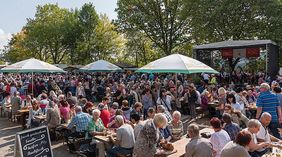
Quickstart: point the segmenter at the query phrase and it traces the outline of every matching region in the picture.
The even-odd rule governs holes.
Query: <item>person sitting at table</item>
[[[122,103],[121,109],[122,109],[124,117],[127,119],[125,120],[130,120],[130,114],[132,110],[131,106],[130,108],[129,105],[129,104],[127,100],[123,100]]]
[[[208,139],[200,137],[199,132],[199,128],[197,124],[191,124],[188,126],[187,133],[188,135],[191,139],[187,144],[185,148],[185,157],[213,157],[213,154],[212,145]]]
[[[60,102],[60,109],[59,107],[60,111],[60,115],[62,120],[62,123],[66,123],[70,121],[71,118],[70,113],[70,107],[68,103],[66,102],[68,101],[63,101],[65,100],[61,101]]]
[[[141,102],[136,102],[134,105],[133,109],[130,113],[130,115],[133,114],[138,114],[142,120],[142,106],[143,106]]]
[[[88,125],[91,118],[89,114],[85,113],[82,112],[82,110],[81,106],[76,106],[75,109],[76,114],[73,118],[72,116],[71,122],[68,124],[67,129],[70,130],[66,132],[65,134],[65,138],[71,152],[74,150],[69,142],[69,137],[77,138],[84,137],[87,130]],[[75,131],[73,132],[69,131],[75,127]]]
[[[56,109],[56,105],[53,101],[49,101],[49,108],[47,109],[46,118],[46,123],[50,131],[50,129],[52,129],[56,128],[60,123],[61,121],[59,113]]]
[[[110,120],[111,117],[110,114],[109,110],[106,108],[108,106],[103,104],[104,103],[99,103],[98,108],[101,112],[100,117],[104,125],[104,126],[108,126],[108,124]]]
[[[213,148],[214,153],[215,151],[215,157],[220,157],[221,153],[221,152],[223,148],[227,143],[231,141],[230,137],[226,131],[222,129],[221,122],[219,119],[214,117],[210,121],[210,123],[212,127],[215,132],[211,135],[210,141],[211,141]]]
[[[248,147],[252,139],[252,135],[247,131],[240,131],[237,135],[235,141],[231,141],[225,145],[221,153],[221,157],[250,157],[249,153],[248,152]]]
[[[87,128],[87,132],[88,132],[91,137],[93,137],[99,135],[104,136],[106,135],[106,131],[103,123],[100,117],[101,111],[98,109],[94,109],[92,113],[92,117],[93,117],[90,121]],[[97,148],[99,149],[99,157],[105,157],[105,150],[104,143],[97,140],[92,139],[92,143],[95,143]],[[86,134],[86,138],[88,138],[87,136],[88,134]]]
[[[110,141],[112,141],[113,142],[115,146],[109,150],[108,149],[107,156],[108,157],[115,157],[119,155],[125,155],[132,154],[133,149],[135,141],[134,132],[133,128],[128,124],[124,123],[124,119],[122,115],[117,115],[115,118],[115,122],[118,127],[116,131],[116,138],[115,140],[111,134],[109,137]]]
[[[270,123],[272,118],[271,114],[267,113],[269,112],[263,112],[261,116],[259,122],[260,120],[261,126],[260,124],[260,128],[257,134],[256,135],[258,142],[267,142],[265,143],[277,142],[281,144],[282,144],[282,140],[279,139],[269,134],[268,129],[269,128],[267,128]],[[257,153],[262,156],[264,154],[271,149],[267,148],[263,148],[259,150],[258,149]]]
[[[181,120],[181,113],[178,111],[174,111],[172,115],[173,119],[173,120],[169,122],[168,127],[170,131],[172,136],[172,140],[174,140],[174,141],[178,140],[182,137],[183,133],[183,124]]]
[[[269,146],[269,144],[265,142],[258,143],[258,141],[257,136],[256,136],[260,129],[261,125],[261,124],[258,120],[254,119],[250,119],[248,123],[247,128],[244,129],[244,131],[248,131],[252,136],[252,139],[248,147],[249,149],[249,154],[253,157],[260,157],[261,155],[262,154],[258,153],[258,150],[262,150],[260,149],[265,148]]]
[[[241,112],[244,110],[244,104],[239,104],[241,103],[236,102],[236,98],[235,98],[234,94],[230,93],[228,95],[227,93],[226,102],[228,104],[230,104],[233,109]]]
[[[29,111],[29,116],[26,126],[27,124],[27,128],[39,127],[38,126],[40,125],[40,121],[36,119],[35,120],[35,116],[42,115],[42,111],[39,106],[38,101],[34,99],[32,102],[32,106]]]
[[[88,103],[87,101],[85,105],[82,109],[82,111],[85,113],[89,113],[87,114],[92,115],[93,107],[94,106],[92,102],[88,101]]]
[[[121,109],[117,109],[115,115],[110,118],[107,128],[111,128],[115,129],[118,128],[118,127],[115,122],[115,117],[118,115],[122,115],[124,117],[124,121],[126,121],[126,119],[123,115],[123,111]]]
[[[49,103],[49,100],[48,102],[47,97],[48,99],[47,94],[43,93],[41,94],[40,107],[41,109],[43,114],[45,115],[46,114],[46,110],[49,106],[48,107]]]
[[[117,110],[119,106],[117,102],[113,102],[113,104],[109,106],[110,117],[113,117],[115,115],[116,111]]]
[[[156,154],[162,154],[162,152],[161,151],[157,151],[157,146],[159,139],[160,141],[159,134],[159,130],[160,128],[164,128],[167,124],[167,119],[163,114],[159,113],[157,113],[154,117],[153,119],[148,119],[146,123],[142,129],[141,130],[136,140],[133,151],[133,156],[136,157],[146,157],[144,156],[152,157]]]
[[[135,141],[144,125],[144,120],[143,122],[140,118],[140,115],[135,113],[130,115],[130,119],[133,129],[134,127],[134,131]]]
[[[245,125],[246,127],[249,120],[246,116],[239,111],[234,110],[231,106],[230,104],[226,104],[224,108],[224,113],[229,113],[231,115],[232,119],[232,121],[240,126],[243,126],[243,129]]]
[[[157,113],[161,113],[165,115],[169,123],[172,119],[172,117],[169,111],[167,111],[165,107],[162,105],[158,105],[157,108]]]
[[[223,129],[227,132],[230,137],[231,140],[234,141],[235,141],[237,135],[240,131],[241,130],[238,124],[232,122],[231,115],[228,113],[224,113],[222,117],[223,123],[224,121],[224,125]]]
[[[31,95],[27,95],[25,100],[22,101],[21,108],[28,108],[32,106],[32,102]]]
[[[153,107],[149,107],[151,108],[148,108],[147,113],[147,120],[152,119],[153,119],[156,113],[155,109]]]

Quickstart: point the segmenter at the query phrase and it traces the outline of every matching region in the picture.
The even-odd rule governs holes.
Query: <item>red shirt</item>
[[[110,112],[106,109],[105,109],[101,110],[101,112],[100,117],[105,127],[107,127],[108,124],[110,119]]]

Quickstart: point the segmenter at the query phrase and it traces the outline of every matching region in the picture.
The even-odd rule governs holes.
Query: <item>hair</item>
[[[181,117],[181,113],[178,111],[174,111],[172,115],[174,117],[175,116],[179,116],[180,119]]]
[[[166,126],[167,124],[167,119],[164,114],[160,113],[158,113],[154,116],[153,121],[154,122],[156,126]]]
[[[271,118],[272,117],[270,113],[266,112],[263,112],[260,118],[261,119],[266,117],[270,117]]]
[[[191,133],[195,136],[199,136],[199,126],[196,124],[191,124],[187,127],[187,131]]]
[[[265,88],[266,90],[270,90],[270,88],[269,84],[265,83],[262,83],[260,86],[260,88]]]
[[[226,102],[229,103],[230,103],[228,99],[231,98],[233,98],[232,102],[230,102],[235,104],[236,103],[236,99],[234,95],[235,94],[230,93],[228,94],[227,94],[226,98]]]
[[[241,87],[237,87],[239,88],[236,88],[235,92],[238,93],[242,92],[243,91]]]
[[[94,106],[92,102],[88,101],[87,103],[86,101],[85,108],[85,109],[90,108],[92,108]]]
[[[35,98],[35,100],[32,100],[32,109],[34,110],[38,110],[39,108],[38,102]],[[37,106],[34,106],[35,105]]]
[[[279,87],[274,87],[273,91],[276,93],[281,93],[281,88]]]
[[[139,121],[140,120],[140,116],[137,114],[135,113],[130,115],[130,119],[134,119],[135,121]]]
[[[99,109],[95,109],[92,111],[92,115],[94,115],[94,113],[100,114],[99,115],[100,117],[101,111]]]
[[[129,104],[127,100],[123,100],[122,102],[122,106],[127,107],[129,106]]]
[[[102,101],[108,101],[110,99],[106,96],[104,97],[103,97]]]
[[[150,113],[152,114],[155,113],[155,109],[152,107],[150,107],[149,109],[148,107],[147,114]]]
[[[252,135],[247,131],[243,131],[245,130],[241,131],[237,134],[235,141],[236,143],[244,147],[248,145],[251,141],[252,139]]]
[[[76,106],[75,109],[76,112],[79,113],[77,112],[82,112],[82,107],[80,106]]]
[[[221,86],[218,90],[218,94],[221,95],[222,94],[226,94],[226,90],[222,87]]]
[[[115,118],[116,122],[119,122],[117,123],[121,125],[124,124],[124,119],[122,115],[117,115]]]
[[[123,111],[121,109],[117,109],[115,115],[123,115]]]
[[[61,106],[63,107],[67,107],[69,105],[67,101],[63,100],[61,101],[60,102]]]
[[[165,107],[162,105],[157,105],[157,110],[158,110],[162,113],[166,112],[165,111]]]
[[[226,123],[228,124],[232,122],[231,115],[228,113],[224,113],[222,116],[222,120]]]
[[[41,99],[47,99],[47,96],[44,92],[41,96]]]
[[[210,122],[211,126],[215,129],[217,129],[221,128],[221,122],[218,118],[214,117],[210,120]]]
[[[136,102],[134,105],[134,109],[139,108],[137,107],[142,107],[143,106],[141,102]]]
[[[249,121],[247,125],[248,128],[255,128],[260,127],[261,124],[260,123],[257,119],[253,119],[249,120]]]

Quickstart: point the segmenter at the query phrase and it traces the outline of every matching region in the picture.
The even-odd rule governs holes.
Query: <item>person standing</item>
[[[270,86],[266,83],[262,83],[260,86],[260,94],[257,100],[257,110],[256,119],[259,119],[262,113],[265,112],[269,112],[272,117],[270,124],[268,126],[274,137],[281,139],[281,137],[277,129],[281,125],[278,123],[282,123],[282,117],[281,108],[279,102],[279,100],[276,94],[270,92]]]

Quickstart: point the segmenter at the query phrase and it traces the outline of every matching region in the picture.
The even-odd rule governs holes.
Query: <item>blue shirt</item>
[[[265,112],[267,112],[271,114],[272,118],[272,122],[276,122],[278,121],[278,117],[277,108],[278,107],[280,106],[279,101],[279,100],[276,94],[274,94],[269,91],[264,91],[266,92],[261,92],[257,100],[257,107],[262,107],[262,113]]]
[[[240,131],[240,128],[238,124],[234,123],[229,123],[231,124],[226,124],[224,128],[223,129],[227,132],[230,137],[231,140],[234,141],[235,141],[237,135]]]
[[[76,127],[76,131],[79,132],[81,132],[86,131],[91,118],[90,115],[82,112],[78,113],[77,112],[76,116],[73,117],[69,125],[68,124],[68,129],[70,129],[74,127],[74,126]]]

